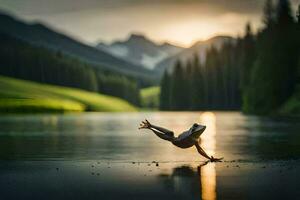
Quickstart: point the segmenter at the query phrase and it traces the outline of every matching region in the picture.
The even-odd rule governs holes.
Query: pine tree
[[[272,0],[266,0],[266,2],[264,8],[263,23],[264,23],[266,27],[272,27],[273,23],[274,25],[275,19],[275,11],[274,7],[273,2]]]
[[[298,52],[298,64],[297,73],[298,71],[297,76],[297,84],[300,84],[300,36],[299,38],[300,32],[300,5],[299,3],[297,14],[297,33],[295,34],[297,34],[296,38],[297,36]]]
[[[173,72],[171,78],[171,88],[170,93],[171,91],[170,98],[170,108],[173,110],[185,110],[186,106],[183,93],[185,89],[183,82],[185,81],[184,76],[184,71],[182,65],[180,61],[177,61],[173,70]]]
[[[185,105],[185,109],[187,110],[191,110],[192,108],[191,102],[192,102],[191,98],[192,92],[192,87],[193,71],[193,67],[191,61],[192,60],[188,60],[184,70],[184,77],[183,86],[184,90],[182,92],[183,100]]]
[[[245,35],[242,42],[242,56],[241,83],[241,89],[244,90],[249,85],[250,79],[250,74],[255,58],[255,44],[254,37],[252,31],[251,24],[249,23],[247,23],[245,31]]]
[[[276,19],[277,19],[273,29],[263,32],[258,36],[257,49],[258,56],[251,73],[251,87],[248,88],[244,97],[244,111],[253,113],[268,114],[279,109],[282,104],[293,94],[296,82],[297,56],[298,49],[296,41],[296,35],[295,26],[291,12],[289,0],[279,0],[277,8]]]
[[[123,98],[136,105],[139,105],[139,90],[138,85],[134,79],[112,72],[105,72],[92,66],[65,54],[59,51],[55,51],[40,47],[35,46],[7,35],[0,33],[0,62],[4,67],[0,67],[0,74],[17,78],[55,85],[78,88],[94,92],[99,92],[114,96],[117,96]],[[103,81],[103,76],[105,76],[107,80]]]
[[[299,3],[297,14],[297,20],[299,26],[300,24],[300,5]]]
[[[294,21],[291,9],[290,1],[288,0],[280,0],[278,1],[277,10],[277,16],[276,14],[277,23],[282,26],[284,26],[292,24]]]
[[[283,82],[276,85],[282,89],[278,92],[280,96],[278,98],[280,104],[287,99],[294,91],[296,80],[297,69],[298,55],[299,46],[296,42],[298,37],[297,33],[297,29],[291,9],[290,0],[279,0],[277,11],[277,39],[276,37],[278,46],[274,49],[278,51],[273,55],[277,57],[278,73],[278,80]]]
[[[194,54],[194,57],[192,62],[192,66],[191,85],[191,91],[190,89],[191,96],[190,98],[191,110],[199,110],[204,109],[203,104],[203,86],[204,81],[203,78],[203,68],[197,54]]]
[[[209,109],[215,109],[215,107],[218,101],[218,89],[219,81],[218,77],[219,75],[218,73],[220,65],[219,60],[218,54],[218,50],[215,46],[211,46],[211,47],[207,52],[206,56],[205,73],[205,90],[206,102],[208,106]]]
[[[168,74],[167,70],[166,70],[163,77],[161,81],[161,85],[160,102],[160,110],[169,110],[170,108],[170,78]]]

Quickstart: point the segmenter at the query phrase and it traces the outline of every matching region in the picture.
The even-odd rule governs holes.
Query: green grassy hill
[[[15,113],[32,112],[71,112],[92,111],[115,112],[121,112],[136,111],[136,108],[124,100],[114,97],[99,94],[85,91],[84,90],[55,86],[16,79],[0,76],[0,112],[11,112]]]
[[[159,101],[160,91],[160,87],[156,86],[155,87],[151,87],[142,89],[140,92],[141,99],[141,103],[142,107],[146,108],[157,109],[159,108]]]
[[[92,66],[98,69],[102,69],[110,71],[114,71],[136,77],[142,80],[148,80],[151,75],[150,71],[144,68],[130,63],[124,60],[111,55],[103,51],[84,44],[64,34],[55,31],[43,24],[38,23],[32,24],[28,24],[21,20],[15,17],[1,13],[0,14],[0,31],[9,35],[15,38],[19,38],[26,42],[34,45],[39,46],[56,51],[59,51],[63,53],[79,59],[87,63],[92,64]]]

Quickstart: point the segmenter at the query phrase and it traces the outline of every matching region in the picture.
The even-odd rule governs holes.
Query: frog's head
[[[194,132],[201,131],[199,130],[204,131],[206,128],[206,126],[200,125],[196,123],[195,122],[191,128],[191,131]]]

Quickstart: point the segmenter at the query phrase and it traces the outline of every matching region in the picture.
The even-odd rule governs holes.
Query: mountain
[[[29,24],[21,21],[10,16],[2,13],[0,13],[0,31],[15,38],[20,39],[33,45],[47,48],[53,50],[58,51],[67,55],[75,57],[89,64],[91,64],[96,68],[112,71],[118,72],[120,73],[137,77],[143,77],[143,78],[151,76],[150,71],[140,66],[138,66],[116,57],[106,52],[82,43],[64,34],[57,32],[42,24],[38,23]]]
[[[197,42],[191,47],[184,50],[175,55],[165,59],[156,65],[154,70],[156,73],[163,74],[163,72],[167,69],[171,68],[175,65],[176,61],[181,60],[179,61],[185,62],[189,59],[193,58],[195,54],[199,55],[202,62],[205,62],[206,52],[207,49],[212,46],[219,48],[226,42],[233,42],[235,39],[231,37],[227,36],[217,36],[212,38],[205,41],[201,41]]]
[[[152,41],[144,36],[139,34],[131,34],[127,40],[121,41],[117,41],[110,44],[106,44],[101,42],[96,46],[98,49],[103,50],[125,60],[126,60],[136,65],[141,65],[149,69],[153,69],[157,63],[165,59],[178,53],[184,49],[181,47],[170,44],[169,43],[157,44]]]

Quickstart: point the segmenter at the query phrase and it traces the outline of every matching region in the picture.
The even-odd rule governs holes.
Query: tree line
[[[273,112],[278,109],[295,93],[296,85],[299,84],[300,68],[299,50],[300,44],[300,25],[299,18],[300,5],[295,19],[289,0],[278,0],[275,6],[272,0],[267,0],[265,4],[263,19],[264,26],[254,35],[249,22],[246,26],[245,35],[231,42],[225,42],[221,48],[217,48],[213,46],[207,49],[205,61],[201,61],[198,55],[184,63],[178,61],[172,69],[166,71],[161,81],[160,110],[231,110],[242,109],[245,113],[268,114]]]
[[[71,57],[60,52],[54,51],[41,47],[33,46],[23,41],[14,38],[6,34],[0,33],[0,63],[1,61],[0,74],[2,75],[44,83],[62,86],[77,88],[94,92],[97,92],[122,98],[138,106],[140,102],[139,91],[139,87],[135,79],[113,72],[106,71],[98,69],[77,59]]]

